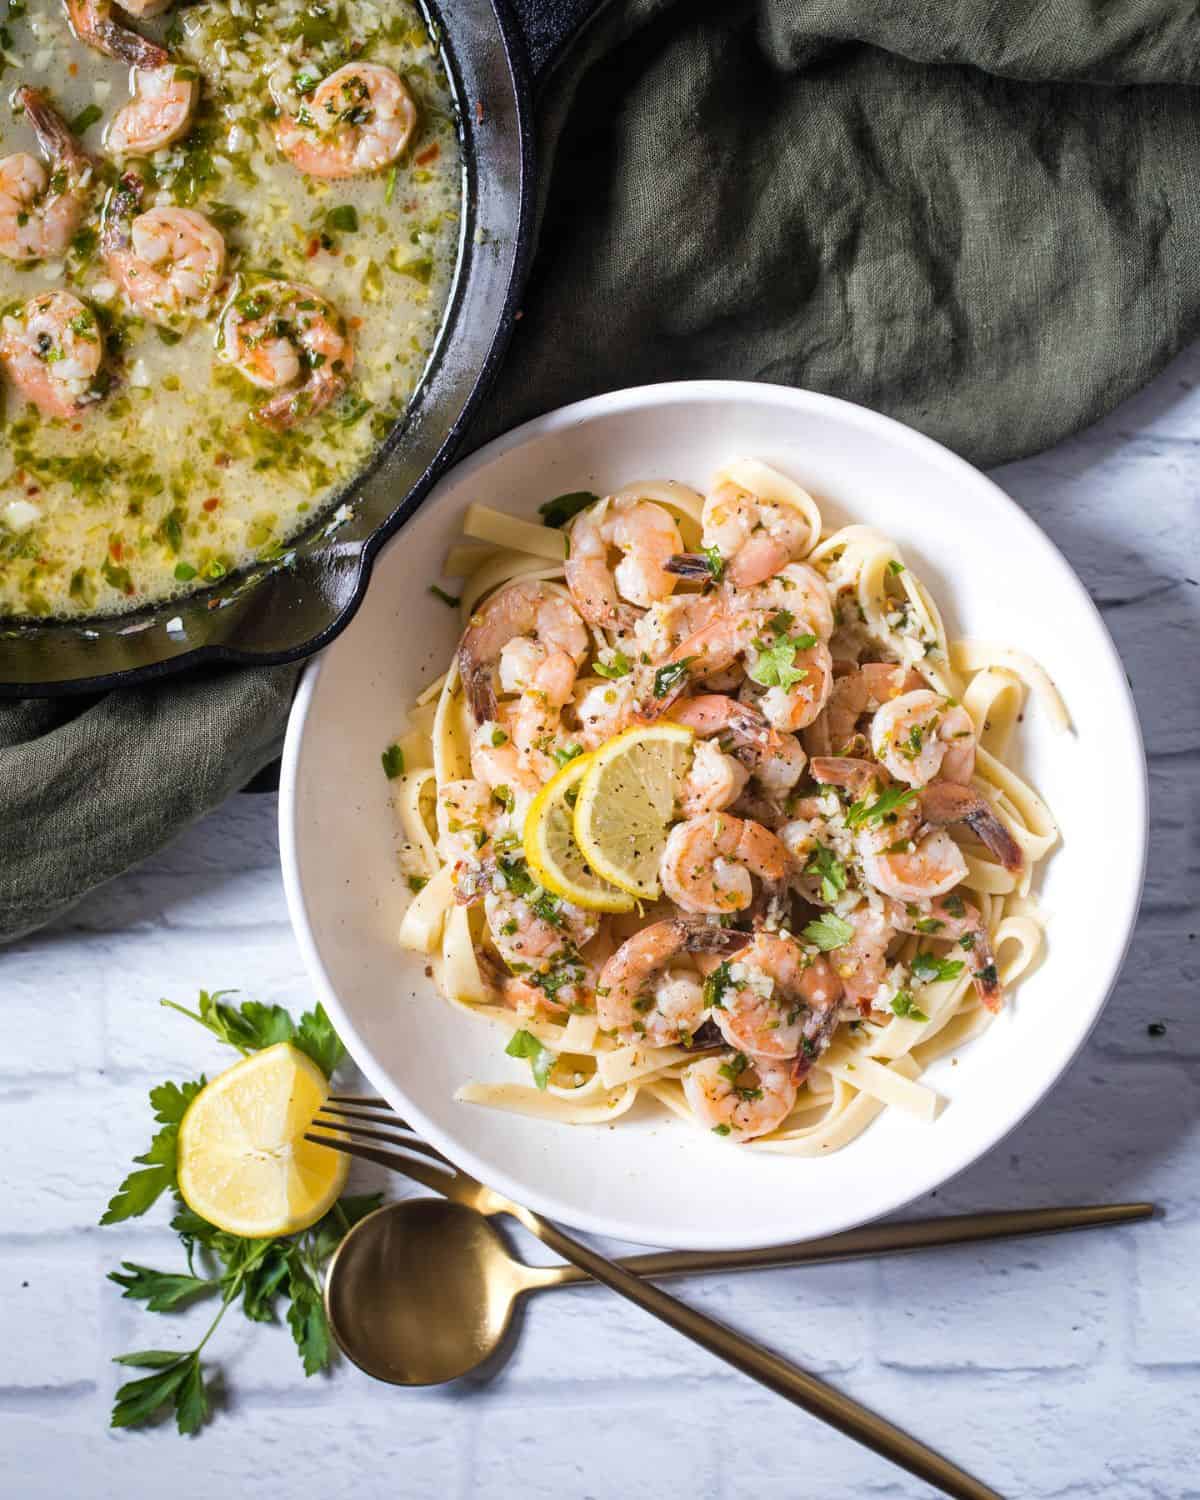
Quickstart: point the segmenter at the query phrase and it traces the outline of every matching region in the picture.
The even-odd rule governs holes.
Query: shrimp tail
[[[164,48],[119,23],[114,17],[112,0],[67,0],[67,10],[71,26],[79,40],[114,59],[139,70],[148,71],[166,66],[170,61],[170,55]]]
[[[470,708],[477,725],[497,717],[497,702],[490,662],[478,659],[468,648],[465,638],[458,652],[458,666]]]
[[[50,102],[44,92],[24,84],[14,92],[13,102],[24,114],[44,154],[53,162],[63,161],[81,165],[87,162],[88,158],[67,124]]]
[[[921,808],[927,822],[938,827],[962,822],[1000,861],[1004,868],[1014,873],[1021,871],[1024,864],[1022,850],[985,799],[972,788],[949,782],[935,782],[924,788],[920,795]]]
[[[810,760],[809,768],[814,780],[823,785],[830,785],[860,791],[872,783],[886,785],[891,779],[883,768],[874,762],[850,757],[828,756],[815,756]]]
[[[704,921],[689,921],[682,919],[672,919],[676,927],[681,950],[693,953],[707,953],[728,954],[738,951],[751,941],[751,934],[734,929],[716,926]]]
[[[144,183],[134,171],[123,175],[107,197],[102,211],[101,228],[101,248],[104,255],[109,257],[129,251],[132,240],[132,223],[141,205],[144,193]]]
[[[324,409],[341,393],[345,385],[344,378],[336,374],[316,376],[296,390],[283,390],[259,405],[253,413],[254,420],[260,424],[278,430],[285,430]]]
[[[709,557],[702,553],[683,553],[672,555],[663,565],[666,572],[687,579],[714,582],[715,576]]]

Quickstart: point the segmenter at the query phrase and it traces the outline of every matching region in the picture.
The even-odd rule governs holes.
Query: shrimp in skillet
[[[571,525],[569,554],[565,564],[566,581],[580,615],[590,624],[607,629],[632,628],[641,610],[670,596],[678,580],[665,567],[682,545],[678,528],[669,511],[655,502],[625,496],[611,497],[579,513]],[[623,554],[614,569],[609,566],[610,548]]]
[[[698,1119],[712,1131],[737,1143],[743,1143],[771,1132],[780,1126],[795,1106],[797,1091],[790,1064],[758,1059],[752,1060],[742,1051],[726,1055],[702,1058],[684,1071],[681,1080],[686,1099]]]
[[[218,347],[221,357],[235,367],[249,382],[274,394],[254,411],[255,419],[266,426],[282,430],[324,409],[342,392],[353,365],[353,346],[343,318],[321,294],[300,283],[267,279],[247,289],[237,284],[221,316]]]
[[[113,0],[66,0],[70,24],[80,40],[132,69],[133,98],[119,110],[108,126],[105,139],[106,145],[116,156],[146,156],[182,137],[190,127],[199,96],[199,80],[192,70],[175,64],[165,49],[116,21]]]
[[[754,899],[754,880],[759,881],[770,907],[777,907],[782,901],[791,867],[790,854],[778,838],[759,824],[722,812],[688,819],[670,830],[660,865],[660,876],[665,893],[683,910],[690,913],[727,914],[748,908]]]
[[[393,163],[407,147],[417,125],[417,108],[412,95],[402,79],[390,68],[375,63],[356,62],[346,64],[321,81],[295,112],[282,112],[275,129],[279,150],[304,174],[325,179],[343,179],[379,170]]]
[[[23,151],[0,160],[0,255],[20,263],[64,256],[81,222],[94,179],[93,163],[71,133],[69,128],[41,91],[23,85],[13,96],[14,107],[24,114],[51,169]]]
[[[0,364],[16,389],[43,412],[52,417],[76,417],[101,399],[107,387],[103,377],[104,343],[101,329],[93,310],[74,294],[62,290],[40,293],[16,313],[4,317],[0,325]]]
[[[697,976],[673,966],[685,955],[732,953],[749,941],[746,934],[676,917],[661,921],[640,930],[621,945],[603,967],[596,993],[597,1013],[601,1026],[628,1042],[641,1041],[652,1046],[688,1045],[703,1022],[706,1005],[702,985]]]
[[[194,317],[205,317],[225,271],[226,247],[222,234],[202,213],[184,208],[160,207],[138,214],[145,188],[136,173],[127,173],[109,196],[102,219],[101,246],[110,273],[124,291],[132,307],[154,323],[169,327]]]

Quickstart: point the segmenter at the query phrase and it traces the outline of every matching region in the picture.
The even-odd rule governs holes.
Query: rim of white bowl
[[[438,505],[439,493],[451,479],[461,480],[516,447],[568,427],[623,411],[703,400],[755,400],[788,408],[835,413],[839,419],[886,435],[998,500],[1016,532],[1023,531],[1030,546],[1049,552],[1062,568],[1066,587],[1098,627],[1098,636],[1122,690],[1125,718],[1113,728],[1117,746],[1138,780],[1138,796],[1128,799],[1139,850],[1136,869],[1128,868],[1119,884],[1121,938],[1110,955],[1105,978],[1092,1008],[1081,1018],[1052,1071],[1009,1097],[1010,1109],[983,1141],[970,1143],[924,1174],[917,1173],[900,1189],[864,1214],[849,1207],[842,1218],[805,1233],[769,1231],[767,1236],[689,1233],[685,1245],[670,1225],[632,1221],[582,1211],[482,1161],[429,1120],[377,1062],[342,1005],[313,937],[297,862],[295,823],[297,774],[305,726],[323,664],[321,655],[306,666],[290,712],[283,750],[278,811],[281,865],[289,916],[307,972],[352,1057],[375,1088],[412,1127],[452,1161],[488,1185],[541,1214],[581,1231],[638,1243],[704,1250],[763,1247],[843,1232],[891,1214],[949,1182],[988,1153],[1024,1121],[1070,1068],[1096,1025],[1114,989],[1133,936],[1141,900],[1147,856],[1149,821],[1147,762],[1135,702],[1123,662],[1101,614],[1064,553],[1029,515],[993,480],[941,444],[890,417],[836,397],[789,386],[735,380],[695,380],[627,388],[578,401],[530,420],[493,440],[451,468],[424,502],[423,510]],[[387,545],[398,545],[404,529]]]

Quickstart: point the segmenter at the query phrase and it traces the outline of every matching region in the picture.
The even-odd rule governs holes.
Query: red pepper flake
[[[202,508],[207,512],[213,512],[219,506],[220,502],[219,497],[210,497],[203,502]]]
[[[423,166],[436,160],[440,154],[440,147],[439,143],[435,142],[414,158],[415,164]]]
[[[120,562],[123,554],[123,545],[121,539],[116,536],[112,536],[109,540],[108,550],[113,561]]]
[[[231,455],[223,452],[215,456],[213,460],[214,465],[220,468],[225,468],[229,466],[232,461]]]
[[[68,72],[71,77],[76,77],[78,73],[78,64],[72,62],[68,67]]]
[[[31,484],[26,487],[26,494],[31,497],[36,496],[41,493],[40,486],[35,484]]]
[[[349,318],[348,323],[349,327],[355,331],[359,330],[363,325],[363,320],[360,316],[354,315]]]
[[[310,240],[306,250],[306,257],[310,259],[314,258],[320,252],[320,241],[319,237],[315,237]]]
[[[477,100],[475,106],[475,115],[477,123],[483,124],[484,116],[484,109],[482,101]]]

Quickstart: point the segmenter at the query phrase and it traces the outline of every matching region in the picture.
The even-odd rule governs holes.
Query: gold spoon
[[[467,1375],[496,1354],[508,1333],[517,1303],[529,1292],[580,1283],[597,1284],[575,1265],[532,1266],[514,1257],[500,1234],[482,1213],[463,1204],[426,1197],[387,1204],[356,1224],[335,1253],[328,1270],[324,1299],[332,1331],[343,1352],[370,1376],[402,1386],[432,1385]],[[649,1278],[827,1262],[1142,1220],[1154,1214],[1153,1204],[1134,1203],[987,1213],[867,1227],[846,1234],[767,1249],[726,1252],[668,1252],[639,1255],[619,1262],[624,1268]]]

